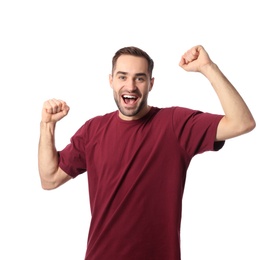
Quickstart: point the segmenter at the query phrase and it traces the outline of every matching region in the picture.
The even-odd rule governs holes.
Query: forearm
[[[241,96],[235,88],[220,70],[216,64],[212,63],[212,64],[206,66],[203,73],[207,78],[210,82],[214,89],[219,99],[225,115],[224,119],[229,126],[229,128],[234,130],[234,136],[236,136],[248,132],[254,128],[255,122],[251,113],[248,107],[245,102]]]
[[[245,102],[238,92],[225,76],[220,70],[216,64],[212,62],[209,56],[205,50],[201,45],[197,45],[190,49],[182,56],[179,64],[184,70],[189,71],[199,72],[203,74],[210,82],[214,89],[219,99],[221,104],[224,111],[224,116],[221,120],[218,125],[216,136],[215,138],[217,141],[224,140],[238,136],[248,132],[255,128],[255,121],[250,111]]]
[[[58,154],[55,145],[55,123],[45,123],[41,122],[40,125],[40,135],[38,151],[38,162],[39,172],[42,184],[42,186],[44,186],[52,182],[58,169]]]

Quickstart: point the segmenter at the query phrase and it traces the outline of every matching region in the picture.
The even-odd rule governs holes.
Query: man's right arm
[[[40,125],[40,135],[38,151],[38,165],[42,188],[47,190],[54,189],[58,187],[66,182],[72,178],[60,168],[58,163],[59,161],[58,154],[55,145],[55,132],[56,122],[63,118],[63,117],[67,115],[69,108],[64,101],[53,99],[44,102],[42,113],[42,119]]]

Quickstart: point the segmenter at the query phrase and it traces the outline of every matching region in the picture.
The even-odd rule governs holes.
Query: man
[[[179,65],[186,71],[200,72],[208,79],[217,95],[223,108],[224,115],[211,114],[186,108],[176,107],[163,108],[151,107],[148,103],[148,95],[154,84],[152,73],[154,63],[147,53],[137,47],[128,47],[118,50],[112,60],[112,71],[109,80],[119,110],[87,120],[73,136],[70,143],[61,151],[56,151],[54,137],[56,123],[69,113],[69,106],[63,100],[51,99],[43,104],[38,155],[39,171],[43,189],[54,189],[80,174],[87,172],[88,178],[91,213],[92,214],[85,260],[180,260],[180,225],[182,209],[182,199],[187,169],[191,160],[195,155],[208,151],[217,151],[223,147],[225,140],[247,133],[255,128],[255,120],[241,96],[211,59],[204,48],[200,44],[187,51],[181,58]]]

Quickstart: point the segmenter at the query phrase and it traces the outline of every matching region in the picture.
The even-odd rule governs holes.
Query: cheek
[[[143,93],[144,91],[144,94],[148,94],[152,89],[151,85],[147,85],[149,86],[145,86]]]
[[[123,86],[125,84],[122,82],[113,80],[113,81],[110,82],[110,86],[115,92],[119,92]]]
[[[110,86],[114,93],[118,92],[117,88],[117,84],[116,86],[115,82],[112,82],[110,85]]]
[[[115,89],[115,86],[113,89],[113,93],[114,99],[119,100],[120,100],[121,96],[120,92],[118,91],[120,90]]]

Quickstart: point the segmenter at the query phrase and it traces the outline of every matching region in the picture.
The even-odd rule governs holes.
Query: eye
[[[144,82],[145,81],[144,77],[138,77],[137,76],[136,81],[140,82]]]
[[[121,74],[118,78],[118,79],[123,80],[127,79],[126,78],[126,76],[122,75]]]

